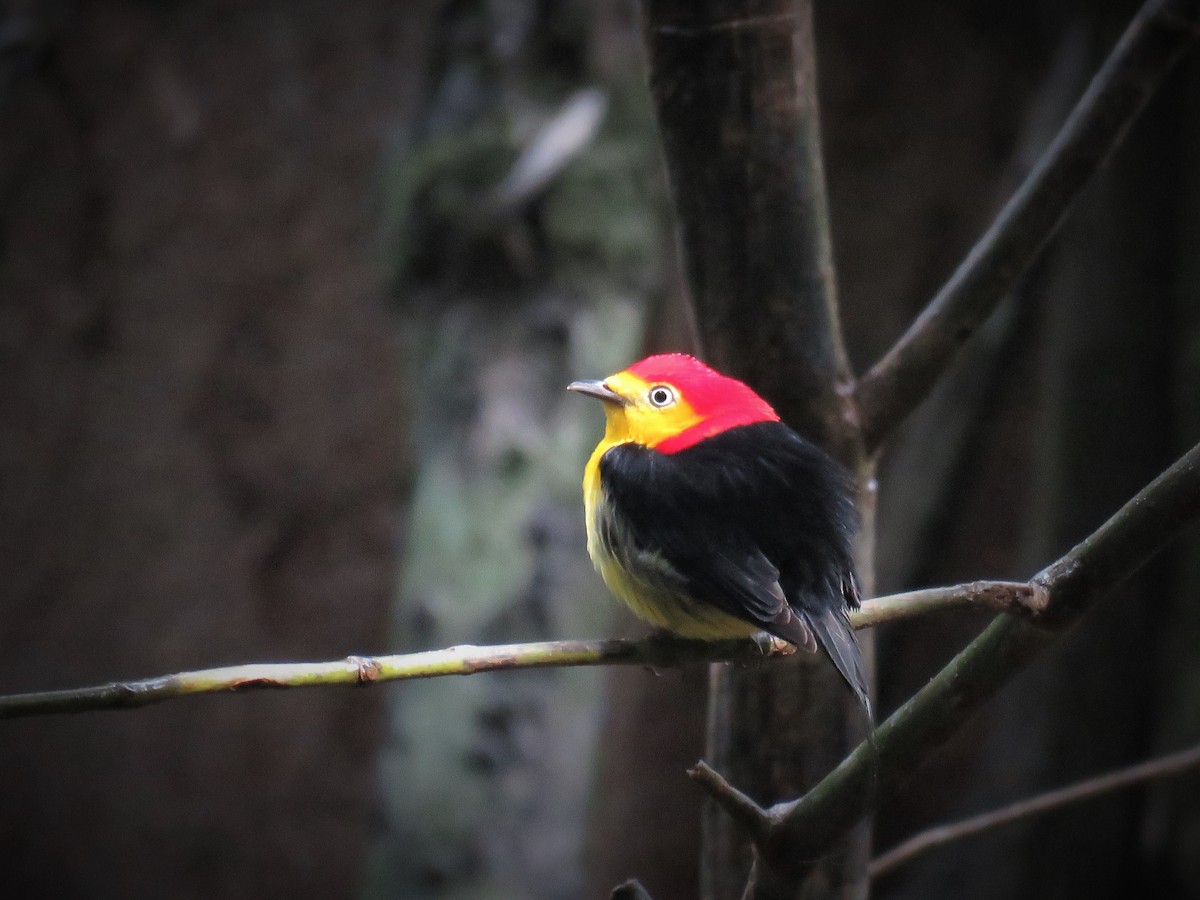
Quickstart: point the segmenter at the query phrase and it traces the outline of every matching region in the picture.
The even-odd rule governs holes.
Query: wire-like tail
[[[804,617],[820,645],[856,696],[866,714],[869,729],[873,721],[869,692],[862,664],[861,652],[846,612],[838,609],[830,609],[816,614],[805,611]]]
[[[867,744],[871,754],[871,774],[868,790],[868,805],[873,807],[878,787],[878,746],[876,742],[873,714],[868,686],[862,665],[861,651],[845,609],[835,609],[816,614],[805,613],[804,617],[824,650],[858,699],[862,712]]]

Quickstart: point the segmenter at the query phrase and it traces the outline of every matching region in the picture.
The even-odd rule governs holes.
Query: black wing
[[[860,699],[867,696],[858,651],[845,611],[859,605],[853,570],[852,540],[856,522],[852,483],[847,473],[825,453],[781,423],[769,422],[733,428],[670,455],[633,444],[615,446],[600,461],[601,480],[607,497],[640,548],[661,554],[681,576],[690,596],[801,646],[810,642],[812,632]]]

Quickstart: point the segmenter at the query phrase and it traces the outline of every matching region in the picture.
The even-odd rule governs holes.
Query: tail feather
[[[873,713],[867,683],[863,670],[861,653],[846,608],[825,610],[819,613],[805,613],[804,616],[820,644],[858,699],[863,713],[863,724],[866,730],[866,742],[869,746],[872,758],[871,777],[868,786],[868,806],[874,805],[878,784],[878,746],[876,742]]]
[[[804,611],[802,615],[820,645],[854,693],[865,711],[870,722],[871,708],[868,686],[862,665],[861,652],[845,610],[830,609],[817,613]]]

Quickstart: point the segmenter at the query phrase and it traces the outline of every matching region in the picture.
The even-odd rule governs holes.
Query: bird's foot
[[[797,647],[790,642],[777,637],[764,631],[754,635],[753,639],[763,656],[784,655],[791,655],[797,651]]]

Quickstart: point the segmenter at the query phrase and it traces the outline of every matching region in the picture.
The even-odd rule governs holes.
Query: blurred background
[[[610,601],[585,555],[579,475],[602,426],[597,408],[562,391],[570,379],[608,375],[649,350],[690,349],[691,334],[640,55],[637,10],[629,0],[363,0],[356,2],[0,0],[0,692],[55,688],[245,661],[315,659],[476,643],[641,633]],[[681,671],[543,670],[382,687],[190,699],[141,710],[5,722],[0,729],[0,888],[11,897],[596,898],[635,874],[659,900],[696,897],[700,799],[682,771],[702,753],[705,669]],[[1200,435],[1200,58],[1175,71],[1043,257],[970,346],[956,370],[887,449],[881,473],[880,591],[982,578],[1027,578],[1087,534]],[[841,304],[851,353],[860,372],[888,347],[943,281],[1042,150],[1136,8],[1136,3],[889,3],[861,0],[817,7],[820,96]],[[876,821],[876,844],[1195,742],[1200,734],[1200,536],[1195,527],[1002,693]],[[1093,801],[941,849],[878,882],[877,897],[1053,897],[1200,896],[1200,782],[1195,775]],[[879,710],[889,713],[981,629],[988,617],[955,612],[879,631]]]

